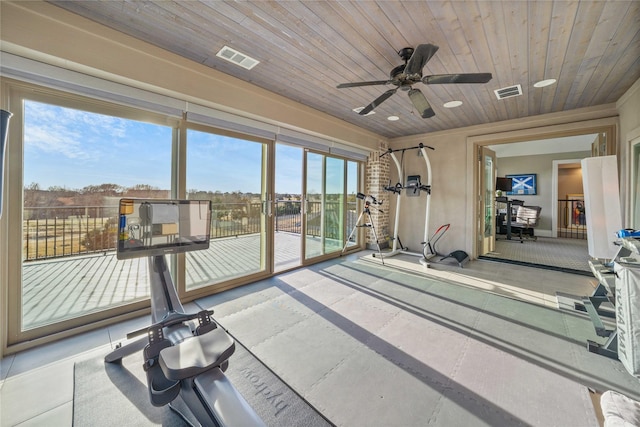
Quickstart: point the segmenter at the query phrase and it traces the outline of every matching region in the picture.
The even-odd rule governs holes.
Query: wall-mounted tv
[[[119,217],[117,255],[117,259],[126,259],[149,256],[179,253],[205,249],[209,248],[210,234],[211,202],[199,200],[180,200],[138,199],[126,198],[119,201]]]
[[[507,192],[511,192],[512,190],[513,181],[512,178],[506,177],[497,177],[496,180],[496,190],[504,191]]]

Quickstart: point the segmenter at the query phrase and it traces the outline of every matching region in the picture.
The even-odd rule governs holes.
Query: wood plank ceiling
[[[288,1],[50,1],[56,5],[157,46],[387,137],[399,137],[604,104],[615,102],[640,76],[640,1]],[[374,109],[375,115],[359,116],[352,109],[365,106],[394,85],[337,89],[338,83],[387,80],[391,69],[404,63],[397,52],[404,47],[413,47],[423,43],[433,43],[440,49],[424,68],[422,75],[489,72],[494,78],[486,84],[413,85],[424,93],[436,113],[433,118],[421,119],[404,91],[400,91]],[[261,61],[253,70],[247,70],[217,57],[216,53],[225,45]],[[521,84],[522,96],[498,100],[493,90]],[[556,85],[535,89],[535,81],[557,78]],[[454,100],[463,101],[460,107],[447,109],[442,104]],[[400,117],[397,121],[386,120],[393,115]]]

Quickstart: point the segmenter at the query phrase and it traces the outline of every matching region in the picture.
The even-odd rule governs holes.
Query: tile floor
[[[73,371],[74,363],[103,353],[125,337],[126,333],[147,326],[147,317],[141,317],[6,357],[0,361],[0,426],[71,426],[73,413]],[[555,306],[555,291],[581,295],[589,294],[596,284],[594,279],[583,276],[481,260],[467,263],[462,269],[454,262],[433,263],[426,271],[414,256],[398,256],[384,260],[390,268],[416,270],[494,292],[548,306]],[[376,258],[372,258],[370,253],[362,252],[349,257],[362,257],[369,262],[381,262]]]

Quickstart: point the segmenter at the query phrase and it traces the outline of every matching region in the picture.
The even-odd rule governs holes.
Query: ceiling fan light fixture
[[[399,116],[393,115],[387,117],[387,120],[392,121],[397,121],[399,120]]]
[[[544,79],[546,80],[542,80],[535,83],[534,84],[533,86],[537,88],[540,88],[548,86],[555,84],[557,80],[555,79]]]
[[[453,108],[461,106],[463,104],[462,101],[455,100],[453,101],[446,102],[445,104],[442,105],[446,108]]]
[[[358,114],[366,107],[357,107],[353,109],[351,110]],[[371,110],[373,111],[368,112],[368,113],[363,115],[363,116],[367,116],[375,114],[375,111]]]

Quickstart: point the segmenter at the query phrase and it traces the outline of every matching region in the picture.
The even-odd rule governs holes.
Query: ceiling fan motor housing
[[[414,48],[410,47],[406,47],[398,51],[398,55],[405,61],[405,63],[410,59],[414,52]]]
[[[402,64],[392,69],[390,73],[390,77],[392,80],[396,80],[398,76],[402,74],[403,73],[406,66],[406,64]]]

